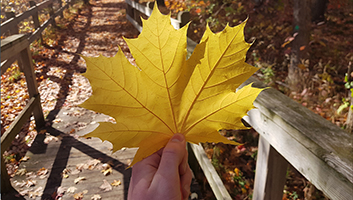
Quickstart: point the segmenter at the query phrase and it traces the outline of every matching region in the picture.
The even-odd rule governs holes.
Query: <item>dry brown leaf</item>
[[[15,175],[22,176],[26,174],[27,172],[28,171],[24,168],[20,169],[18,169],[16,173],[15,174]]]
[[[31,158],[29,156],[25,156],[20,159],[21,162],[25,162],[29,160]]]
[[[96,194],[92,196],[91,199],[92,200],[101,200],[101,196],[98,194]]]
[[[26,187],[28,188],[32,186],[35,186],[36,185],[36,181],[34,180],[30,180],[32,179],[26,181]]]
[[[39,176],[46,175],[48,173],[48,169],[44,168],[40,168],[42,169],[38,170],[37,175]]]
[[[38,196],[42,196],[43,192],[43,188],[42,187],[38,187],[37,189],[33,191],[29,191],[28,194],[29,197],[32,198],[36,198]]]
[[[103,170],[100,171],[106,176],[112,173],[112,168],[109,164],[105,163],[102,165]]]
[[[93,170],[100,162],[101,164],[101,161],[97,159],[92,159],[94,160],[90,160],[87,162],[88,168],[89,170]]]
[[[112,186],[105,180],[102,181],[104,182],[100,187],[100,189],[105,190],[103,191],[108,191],[112,190]]]
[[[81,192],[79,193],[77,193],[73,195],[74,199],[77,200],[81,200],[83,197],[83,193]]]
[[[67,190],[68,193],[73,193],[78,189],[75,187],[69,187]]]
[[[22,182],[16,182],[15,185],[16,187],[20,187],[21,188],[25,186],[26,184],[26,183],[23,179]]]
[[[79,177],[75,179],[74,182],[76,184],[82,181],[82,180],[86,180],[86,178],[84,177]]]
[[[117,186],[121,185],[121,181],[120,180],[116,181],[118,180],[114,180],[113,183],[110,184],[113,186]]]

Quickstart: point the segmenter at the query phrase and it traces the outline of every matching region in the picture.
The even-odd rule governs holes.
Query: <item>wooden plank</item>
[[[42,187],[44,192],[43,196],[34,198],[35,200],[48,199],[59,186],[68,188],[73,186],[77,188],[76,193],[88,190],[84,196],[89,199],[95,194],[99,194],[104,199],[126,199],[129,182],[131,174],[131,168],[127,169],[127,160],[132,159],[138,148],[133,148],[124,150],[120,150],[114,153],[110,151],[102,152],[96,148],[109,149],[112,145],[104,141],[103,143],[97,138],[88,139],[82,138],[74,139],[76,138],[63,134],[62,140],[55,142],[53,141],[48,144],[43,143],[44,136],[38,135],[33,145],[27,153],[30,158],[27,162],[22,162],[18,169],[25,169],[29,172],[36,172],[43,167],[48,169],[47,177],[43,179],[37,177],[31,178],[37,182],[35,188]],[[104,163],[110,162],[113,170],[112,175],[106,176],[98,169],[84,169],[78,174],[69,174],[68,178],[63,178],[61,174],[64,169],[74,170],[77,164],[83,164],[92,159],[100,159]],[[122,184],[117,187],[113,187],[113,190],[105,192],[100,187],[104,180],[111,184],[115,180],[120,180]],[[21,188],[15,183],[25,181],[27,176],[15,176],[12,182],[14,187],[17,191],[21,191],[27,188]],[[76,185],[73,181],[78,177],[84,177],[87,178]],[[72,194],[66,192],[61,199],[73,199]],[[24,199],[31,199],[27,195]],[[74,151],[76,156],[72,157]]]
[[[198,162],[201,167],[208,182],[211,187],[213,192],[217,199],[230,200],[232,199],[228,192],[214,167],[208,158],[204,150],[201,146],[202,145],[191,144],[190,142],[190,146],[192,149]]]
[[[20,131],[24,123],[28,120],[31,115],[32,111],[33,111],[34,107],[38,106],[38,103],[40,103],[39,96],[35,96],[37,97],[32,97],[22,111],[11,124],[10,126],[1,137],[1,154],[3,154],[5,150],[9,147],[16,136]]]
[[[286,175],[288,163],[260,134],[256,164],[256,169],[254,189],[253,195],[253,199],[270,200],[282,200],[283,196],[283,191],[286,179]]]
[[[2,40],[1,41],[1,62],[10,58],[17,55],[19,52],[28,47],[29,43],[28,43],[26,35],[22,34],[17,34],[8,37]]]
[[[352,172],[352,140],[347,133],[337,127],[281,93],[275,89],[269,88],[260,93],[254,104],[259,109],[254,109],[249,112],[249,116],[243,118],[263,137],[304,176],[328,197],[332,199],[350,199],[353,195],[353,184],[351,180]],[[256,79],[251,78],[248,82],[256,81]],[[309,136],[312,134],[316,136]]]
[[[5,73],[8,68],[17,60],[17,56],[13,56],[13,57],[6,60],[2,62],[1,63],[1,74]]]

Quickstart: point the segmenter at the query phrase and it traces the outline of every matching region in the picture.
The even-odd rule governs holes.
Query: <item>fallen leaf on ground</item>
[[[29,156],[25,156],[20,159],[21,162],[25,162],[29,160],[31,158]]]
[[[81,192],[79,193],[77,193],[73,195],[74,199],[77,200],[81,200],[83,197],[83,193]]]
[[[92,200],[101,200],[101,196],[98,194],[96,194],[92,196],[91,199]]]
[[[44,140],[44,143],[47,144],[48,144],[52,141],[56,141],[55,142],[59,141],[59,138],[54,136],[49,135],[48,134]]]
[[[101,161],[97,159],[92,159],[94,160],[90,160],[87,162],[88,168],[88,169],[93,170],[100,162],[101,164]]]
[[[48,169],[44,168],[40,168],[42,169],[38,170],[37,175],[39,176],[46,175],[48,173]]]
[[[38,187],[37,189],[33,191],[29,191],[28,194],[29,197],[32,198],[36,198],[38,196],[42,196],[43,194],[43,188],[42,187]]]
[[[76,184],[84,180],[86,180],[86,178],[84,177],[79,177],[75,179],[74,182]]]
[[[100,171],[106,176],[112,173],[112,168],[109,164],[105,163],[102,165],[103,170]]]
[[[32,179],[26,181],[26,187],[28,188],[32,186],[35,186],[36,185],[36,181],[34,180],[30,180]]]
[[[69,187],[67,190],[68,193],[73,193],[78,189],[75,187]]]
[[[219,129],[246,129],[241,120],[253,107],[253,102],[262,89],[252,88],[249,84],[236,92],[234,91],[258,69],[245,63],[246,53],[250,46],[244,39],[244,32],[245,22],[235,27],[226,27],[222,32],[214,34],[208,26],[201,41],[195,49],[193,55],[187,60],[186,41],[187,25],[176,31],[171,24],[169,15],[162,15],[156,7],[148,20],[143,20],[143,30],[137,39],[126,39],[138,67],[131,65],[120,49],[114,57],[109,58],[101,56],[94,58],[84,57],[88,68],[84,75],[90,82],[93,92],[91,97],[80,106],[114,117],[117,123],[102,122],[95,131],[84,136],[87,137],[99,137],[102,141],[109,140],[113,145],[113,150],[117,151],[123,147],[139,147],[134,159],[132,165],[162,148],[176,132],[183,134],[188,142],[196,143],[205,142],[220,142],[237,145],[238,143],[229,140],[218,133]]]
[[[100,186],[100,190],[101,189],[105,191],[109,191],[112,190],[112,186],[105,180],[103,180],[103,184]]]
[[[15,186],[18,187],[22,188],[23,187],[27,184],[26,183],[23,179],[22,182],[15,182]]]
[[[116,181],[118,180],[114,180],[113,183],[110,184],[113,186],[117,186],[121,185],[121,181],[120,180]]]
[[[62,177],[64,178],[68,178],[69,177],[69,173],[72,171],[69,169],[65,168],[62,173]]]
[[[15,174],[15,175],[22,176],[26,174],[27,172],[28,171],[24,168],[20,169],[18,169]]]
[[[56,196],[55,199],[58,199],[58,197],[62,197],[67,190],[68,188],[60,186],[60,188],[59,186],[56,192]]]

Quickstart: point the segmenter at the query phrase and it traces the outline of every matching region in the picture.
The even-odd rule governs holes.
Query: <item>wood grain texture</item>
[[[48,174],[41,178],[38,176],[29,178],[37,182],[34,188],[42,187],[43,195],[33,199],[42,199],[49,198],[55,192],[57,187],[77,187],[75,194],[87,190],[87,193],[83,195],[88,199],[95,194],[99,194],[104,199],[127,199],[128,186],[131,174],[131,169],[127,168],[137,150],[136,148],[120,150],[114,153],[111,152],[111,144],[107,142],[102,143],[100,139],[96,138],[89,139],[81,138],[76,138],[66,134],[61,133],[59,141],[52,141],[47,144],[43,142],[46,136],[42,136],[37,137],[35,142],[27,154],[31,158],[26,162],[22,162],[19,169],[25,169],[29,172],[36,174],[40,169],[44,168],[48,170]],[[84,169],[77,174],[72,173],[79,165],[88,163],[96,158],[102,162],[94,168],[90,169]],[[26,187],[20,187],[18,183],[29,180],[27,176],[15,176],[12,180],[12,184],[16,190],[20,192],[26,189]],[[100,188],[104,180],[111,184],[115,180],[121,180],[121,185],[117,187],[113,187],[112,191],[105,191]],[[112,168],[112,174],[106,176],[102,173],[100,168],[103,163],[108,163]],[[69,193],[65,193],[62,199],[73,199],[73,194]],[[74,180],[79,177],[85,177],[85,179],[75,185]],[[68,177],[63,178],[63,170],[69,171]],[[25,199],[30,199],[27,195]]]
[[[282,200],[283,195],[283,191],[286,179],[286,175],[288,163],[270,144],[264,137],[260,136],[259,141],[257,158],[256,163],[256,169],[253,199],[272,200]]]

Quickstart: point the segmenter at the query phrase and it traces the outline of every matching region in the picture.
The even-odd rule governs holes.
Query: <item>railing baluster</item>
[[[265,138],[260,135],[258,147],[258,152],[257,156],[256,169],[254,189],[253,199],[270,200],[281,200],[283,196],[283,190],[286,179],[286,175],[288,163],[270,144]]]

